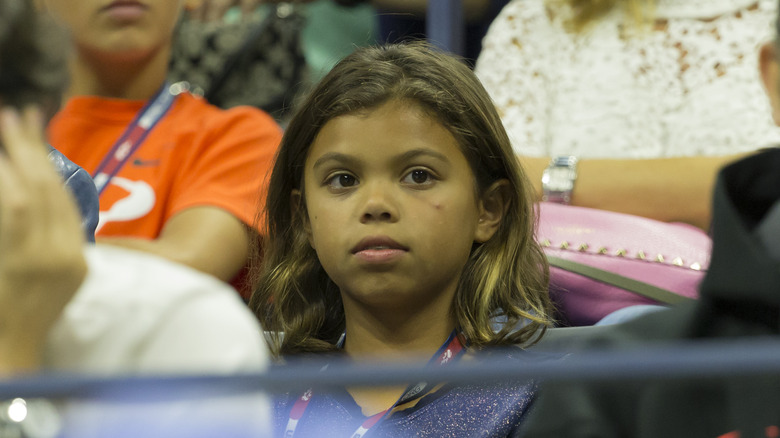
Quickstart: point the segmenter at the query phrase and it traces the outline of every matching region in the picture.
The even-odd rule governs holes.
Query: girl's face
[[[159,48],[170,45],[172,33],[185,0],[38,0],[42,5],[44,10],[49,13],[71,32],[74,42],[78,48],[98,53],[125,54],[131,56],[144,55]]]
[[[308,216],[306,231],[322,265],[331,278],[340,288],[346,312],[353,308],[420,309],[437,304],[447,313],[462,271],[474,242],[483,242],[491,237],[494,229],[484,218],[484,205],[476,196],[475,179],[468,162],[451,133],[417,106],[406,102],[392,101],[373,110],[335,118],[326,123],[312,144],[304,166],[304,192]]]

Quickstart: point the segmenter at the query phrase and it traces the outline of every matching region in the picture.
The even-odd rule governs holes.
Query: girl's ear
[[[508,180],[502,179],[493,183],[484,193],[479,202],[480,213],[475,233],[474,241],[478,243],[483,243],[489,240],[495,233],[498,229],[504,216],[505,216],[511,201],[511,186]]]
[[[295,221],[297,216],[299,217],[296,219],[300,221],[307,236],[310,245],[314,248],[314,246],[310,223],[303,204],[304,200],[303,200],[301,191],[297,189],[293,189],[291,193],[291,216]]]

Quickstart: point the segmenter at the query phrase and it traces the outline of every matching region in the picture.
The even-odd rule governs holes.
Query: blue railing
[[[442,49],[458,55],[463,55],[465,40],[463,9],[461,0],[428,0],[426,23],[426,33],[429,42]]]

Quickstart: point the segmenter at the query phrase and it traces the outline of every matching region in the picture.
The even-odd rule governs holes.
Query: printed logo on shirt
[[[153,210],[156,200],[156,196],[152,187],[147,183],[143,181],[134,181],[120,177],[113,177],[110,184],[120,187],[129,193],[127,196],[118,200],[111,205],[108,210],[99,212],[99,220],[96,233],[105,225],[110,222],[128,221],[138,219],[146,215]]]
[[[159,159],[152,159],[146,160],[137,158],[135,159],[134,159],[132,163],[134,166],[143,167],[150,167],[157,166],[161,163]]]
[[[447,349],[440,360],[440,364],[443,365],[447,363],[452,359],[453,355],[452,351],[451,349]]]

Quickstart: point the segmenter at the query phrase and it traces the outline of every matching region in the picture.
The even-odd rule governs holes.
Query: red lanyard
[[[167,112],[172,105],[176,95],[170,91],[170,85],[166,81],[151,100],[142,108],[102,160],[92,176],[99,195],[101,194],[110,181],[119,171],[140,146],[151,131]]]
[[[353,438],[361,438],[374,426],[389,415],[392,410],[397,406],[411,401],[421,397],[425,394],[429,388],[428,382],[420,382],[416,384],[409,385],[402,395],[391,407],[368,418],[363,422],[351,436]],[[445,342],[433,356],[429,361],[427,366],[443,366],[449,363],[457,360],[465,353],[465,349],[458,336],[456,331],[453,331]],[[294,404],[290,413],[284,436],[288,438],[292,437],[299,421],[303,416],[313,396],[313,392],[311,388],[302,394]]]

